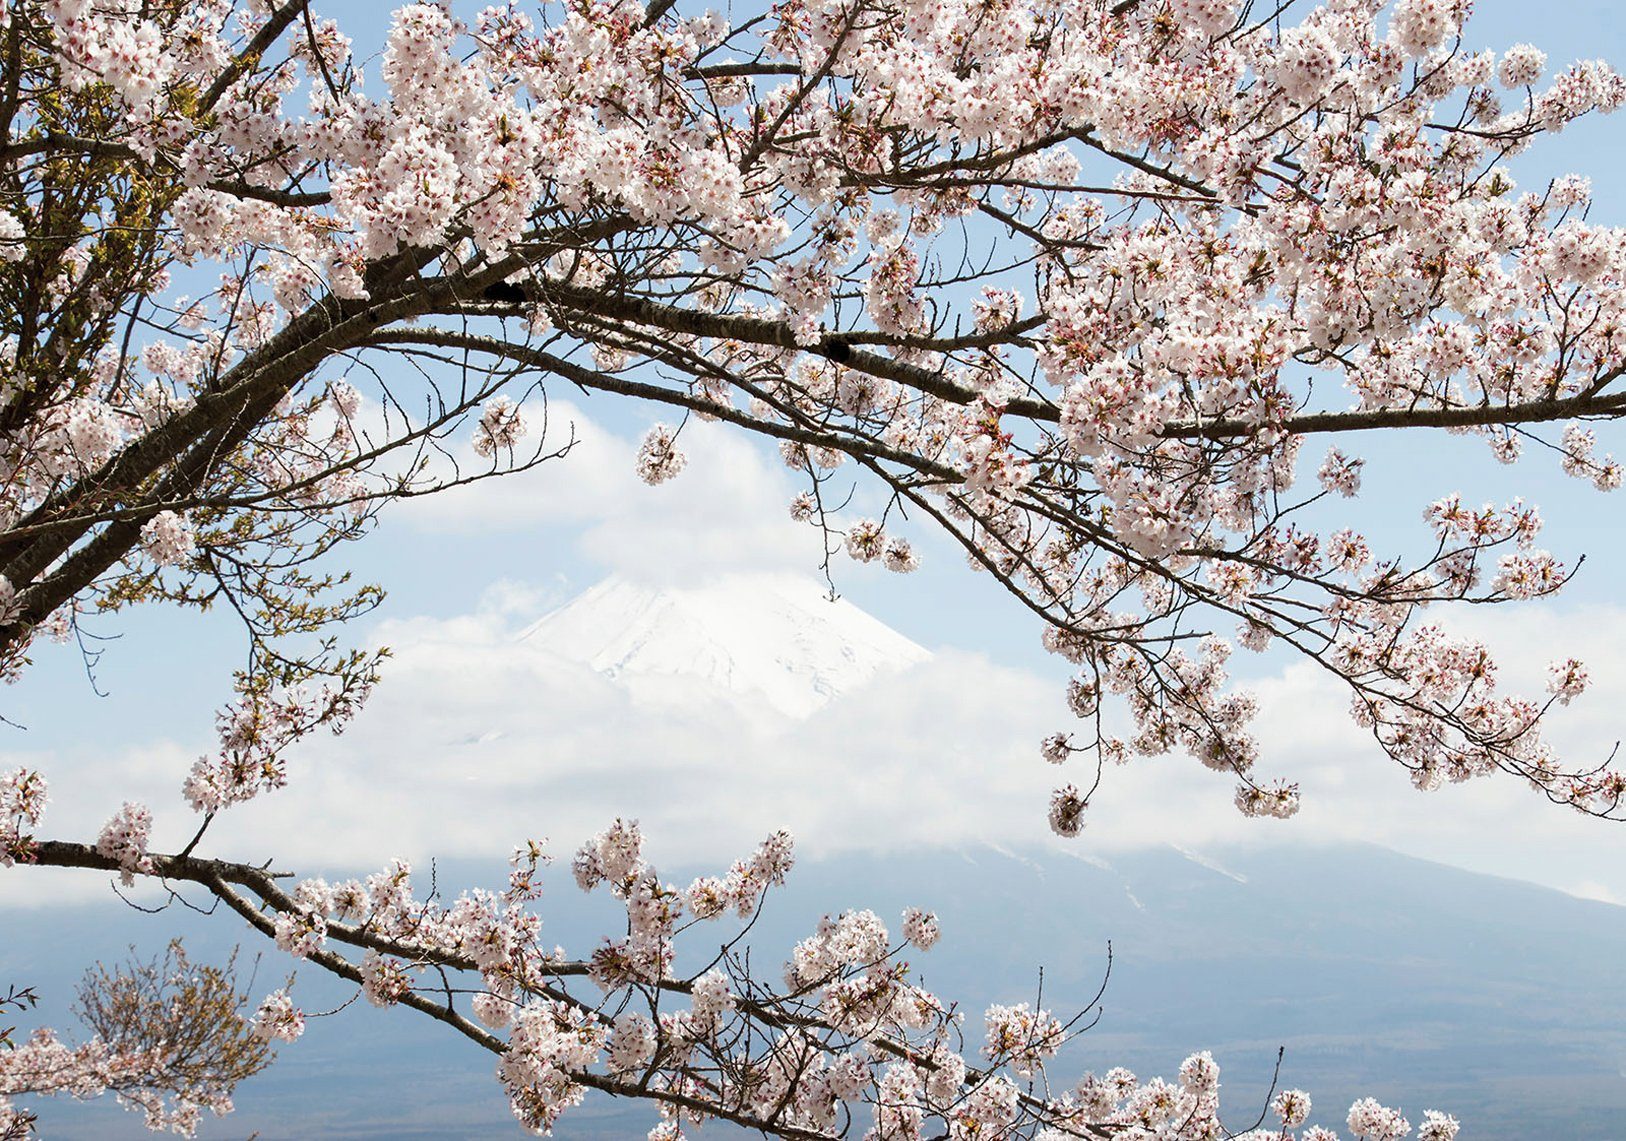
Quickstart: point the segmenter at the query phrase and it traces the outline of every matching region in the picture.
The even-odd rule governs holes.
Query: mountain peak
[[[693,587],[650,586],[616,575],[602,581],[523,631],[519,637],[568,659],[579,661],[645,695],[657,696],[698,680],[709,690],[767,706],[788,717],[806,718],[832,698],[856,688],[882,672],[906,668],[929,658],[929,652],[847,601],[831,600],[817,581],[788,574],[728,574]]]

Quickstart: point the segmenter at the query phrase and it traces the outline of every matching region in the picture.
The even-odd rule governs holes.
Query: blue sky
[[[715,748],[736,727],[670,723],[614,704],[596,707],[602,726],[571,725],[570,686],[553,695],[515,686],[511,636],[524,622],[614,570],[681,584],[736,568],[817,572],[818,537],[789,523],[783,507],[796,488],[769,449],[720,429],[686,433],[694,463],[676,482],[649,490],[631,478],[631,449],[661,410],[569,393],[583,439],[577,454],[532,474],[386,512],[376,534],[344,554],[349,566],[390,590],[387,603],[355,631],[359,641],[387,641],[402,651],[376,702],[345,741],[316,743],[295,769],[296,786],[223,828],[223,838],[319,861],[324,852],[377,865],[395,852],[388,845],[499,857],[517,837],[493,825],[532,813],[540,828],[572,843],[617,810],[643,814],[677,858],[704,855],[684,818],[662,816],[664,803],[697,787],[760,833],[782,812],[809,821],[803,843],[832,851],[886,837],[899,844],[1043,840],[1042,795],[1056,776],[1037,757],[1038,736],[1067,725],[1060,696],[1066,665],[1042,653],[1037,622],[941,541],[916,528],[926,567],[909,578],[838,562],[841,593],[938,655],[927,672],[858,697],[835,713],[887,755],[916,755],[900,786],[934,807],[932,820],[842,815],[844,761],[873,769],[862,749],[844,746],[841,722],[808,724],[772,744],[795,762],[736,781],[756,737]],[[1229,783],[1175,757],[1116,774],[1081,845],[1086,852],[1180,839],[1217,844],[1364,838],[1475,868],[1626,901],[1626,831],[1574,818],[1505,783],[1421,797],[1347,726],[1342,698],[1308,671],[1277,658],[1237,658],[1266,699],[1264,770],[1304,779],[1310,807],[1291,825],[1240,822],[1229,803]],[[27,762],[45,770],[57,791],[51,834],[91,830],[127,795],[152,796],[161,840],[191,825],[177,792],[191,757],[208,746],[213,710],[225,697],[242,642],[227,618],[151,609],[111,623],[94,693],[75,649],[41,647],[33,670],[7,694],[5,712],[28,729],[0,729],[0,766]],[[1535,454],[1510,470],[1491,463],[1481,444],[1437,432],[1358,440],[1370,462],[1356,518],[1391,550],[1425,541],[1422,507],[1451,490],[1501,502],[1518,494],[1541,505],[1548,520],[1546,543],[1569,562],[1586,553],[1589,565],[1562,599],[1494,624],[1481,612],[1467,617],[1527,665],[1572,651],[1589,660],[1599,689],[1555,727],[1560,744],[1601,757],[1623,732],[1614,711],[1626,704],[1626,653],[1617,645],[1625,499],[1600,495]],[[497,700],[525,710],[513,730],[533,734],[527,749],[487,759],[524,798],[482,819],[398,809],[399,830],[371,830],[336,791],[387,785],[421,801],[447,769],[443,741],[413,730],[413,716],[426,708],[477,733]],[[1535,7],[1510,0],[1481,0],[1468,37],[1478,47],[1535,42],[1555,65],[1596,55],[1626,64],[1626,35],[1610,4],[1591,2]],[[1521,157],[1515,172],[1527,187],[1572,170],[1594,179],[1594,220],[1626,224],[1626,117],[1586,121]],[[452,646],[478,675],[484,698],[461,708],[445,668]],[[633,781],[593,761],[658,754],[672,759]],[[303,772],[361,773],[352,785],[311,782],[307,794],[296,785]],[[378,7],[326,4],[327,12],[377,21]],[[567,779],[586,769],[604,774],[590,791]],[[31,890],[10,874],[0,879],[0,897]],[[1599,433],[1617,453],[1626,449],[1619,429]]]

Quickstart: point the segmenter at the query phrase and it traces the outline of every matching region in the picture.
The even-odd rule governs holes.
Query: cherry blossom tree
[[[77,1013],[93,1037],[78,1046],[68,1045],[47,1029],[18,1044],[11,1040],[15,1031],[0,1032],[0,1137],[10,1141],[30,1135],[33,1116],[5,1105],[6,1098],[20,1093],[70,1095],[82,1098],[109,1092],[132,1109],[143,1111],[149,1129],[193,1133],[204,1107],[222,1115],[232,1110],[230,1094],[241,1081],[263,1070],[272,1060],[271,1048],[243,1014],[246,1000],[236,984],[235,953],[223,968],[194,962],[177,939],[160,958],[112,967],[100,965],[88,972],[78,991]],[[33,993],[12,990],[0,999],[0,1011],[33,1005]]]
[[[901,942],[866,912],[833,918],[796,951],[782,983],[752,976],[732,950],[694,977],[673,977],[672,941],[689,926],[750,913],[789,866],[788,838],[683,892],[657,879],[633,827],[619,823],[577,856],[576,879],[625,903],[629,930],[588,960],[560,960],[535,944],[537,849],[522,845],[508,890],[443,903],[415,896],[407,867],[335,886],[201,855],[222,813],[284,784],[286,750],[355,714],[380,665],[339,637],[380,595],[343,574],[342,549],[395,500],[562,459],[572,440],[548,415],[550,393],[581,389],[659,406],[636,463],[649,484],[681,477],[689,418],[719,420],[772,442],[806,484],[788,509],[808,525],[815,556],[914,569],[920,528],[941,533],[1043,621],[1047,646],[1078,667],[1065,697],[1082,726],[1044,741],[1044,759],[1080,769],[1049,808],[1055,831],[1077,833],[1107,763],[1180,751],[1234,777],[1245,814],[1291,815],[1298,789],[1259,773],[1251,697],[1227,685],[1227,657],[1277,646],[1311,661],[1347,687],[1353,716],[1422,789],[1501,772],[1553,802],[1606,818],[1622,815],[1623,776],[1596,756],[1562,761],[1541,740],[1542,717],[1586,688],[1583,664],[1557,660],[1544,695],[1503,694],[1488,650],[1431,620],[1446,603],[1501,603],[1553,594],[1571,572],[1537,544],[1542,520],[1530,504],[1421,503],[1436,540],[1419,558],[1385,555],[1337,507],[1361,493],[1362,441],[1404,430],[1473,434],[1507,464],[1534,442],[1576,480],[1613,491],[1623,474],[1596,434],[1626,411],[1626,234],[1588,222],[1589,183],[1571,175],[1520,191],[1505,163],[1552,131],[1626,100],[1626,82],[1600,62],[1553,70],[1535,47],[1471,53],[1461,41],[1468,0],[1331,0],[1319,7],[1220,0],[791,0],[717,15],[662,1],[592,0],[459,11],[413,3],[392,14],[381,53],[365,56],[310,0],[13,0],[5,5],[0,116],[0,672],[18,677],[40,646],[142,602],[232,609],[251,646],[213,752],[183,782],[199,828],[181,852],[149,853],[150,807],[128,803],[93,843],[39,839],[46,777],[26,770],[0,776],[0,862],[97,868],[202,885],[282,947],[494,1050],[520,1120],[543,1130],[589,1088],[657,1100],[665,1137],[710,1114],[788,1137],[1220,1136],[1215,1067],[1199,1054],[1171,1085],[1117,1072],[1061,1090],[1045,1067],[1075,1026],[1037,1009],[990,1010],[986,1045],[964,1042],[955,1008],[910,983]],[[1362,1101],[1347,1124],[1361,1138],[1404,1136],[1399,1114]],[[257,1015],[267,1037],[295,1038],[303,1016],[280,992]],[[856,519],[837,506],[853,482],[878,492],[885,509]],[[1300,1128],[1305,1098],[1280,1097],[1278,1137]],[[1133,718],[1128,738],[1109,733],[1103,711],[1113,700]],[[902,927],[918,948],[935,936],[927,916]],[[1417,1135],[1449,1138],[1456,1125],[1436,1114]]]

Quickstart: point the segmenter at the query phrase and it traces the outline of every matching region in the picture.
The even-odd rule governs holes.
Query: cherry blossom
[[[676,448],[674,432],[664,424],[658,424],[651,428],[642,441],[637,455],[637,473],[640,479],[651,485],[662,483],[674,477],[682,471],[687,461],[683,453]]]
[[[291,997],[285,989],[270,992],[261,1003],[251,1020],[254,1032],[259,1037],[293,1043],[303,1034],[305,1022],[303,1013],[294,1006]]]
[[[104,827],[96,843],[98,853],[116,862],[121,867],[121,878],[127,887],[133,883],[135,873],[151,873],[152,864],[146,853],[152,820],[151,812],[143,805],[127,802]]]
[[[801,486],[788,507],[833,578],[845,559],[907,573],[932,534],[1030,610],[1045,646],[1073,667],[1056,709],[1079,719],[1040,747],[1061,773],[1049,824],[1070,837],[1112,793],[1107,767],[1177,753],[1230,779],[1243,814],[1288,817],[1301,790],[1272,776],[1252,726],[1259,706],[1226,672],[1234,647],[1298,655],[1344,685],[1350,716],[1421,791],[1501,773],[1559,805],[1620,818],[1626,777],[1597,757],[1557,758],[1541,734],[1551,710],[1584,699],[1587,668],[1557,647],[1545,694],[1504,692],[1502,664],[1446,618],[1456,604],[1516,604],[1562,591],[1578,553],[1540,548],[1534,505],[1486,502],[1467,469],[1459,493],[1409,507],[1409,536],[1379,543],[1362,517],[1369,432],[1420,442],[1441,431],[1477,438],[1497,463],[1553,464],[1589,495],[1624,482],[1609,436],[1626,408],[1626,234],[1590,220],[1587,179],[1565,175],[1518,187],[1509,163],[1580,117],[1619,109],[1626,81],[1596,60],[1553,67],[1537,47],[1466,51],[1467,0],[1287,2],[1267,14],[1231,0],[1108,3],[796,0],[717,13],[632,0],[491,7],[466,22],[438,3],[400,6],[373,60],[302,0],[141,4],[27,0],[5,6],[11,90],[0,264],[0,678],[134,605],[220,606],[240,616],[249,649],[211,750],[176,779],[204,852],[218,818],[288,782],[287,754],[320,729],[341,730],[373,689],[382,653],[344,649],[337,634],[382,597],[345,576],[342,552],[397,501],[568,459],[576,438],[549,410],[559,394],[660,404],[669,414],[638,446],[636,474],[656,485],[685,467],[675,440],[690,414],[775,446]],[[666,1137],[709,1115],[824,1137],[847,1102],[868,1102],[878,1138],[1110,1127],[1215,1136],[1217,1070],[1198,1055],[1171,1084],[1114,1071],[1059,1098],[1027,1092],[1055,1016],[1006,1003],[989,1073],[949,1049],[949,1007],[911,982],[884,923],[866,911],[833,916],[788,955],[792,991],[770,994],[722,960],[705,982],[673,976],[684,926],[750,916],[791,867],[788,836],[683,889],[653,874],[635,825],[620,821],[576,856],[576,880],[626,906],[627,925],[567,972],[535,943],[537,853],[522,858],[508,891],[430,906],[399,863],[365,881],[284,890],[241,872],[261,933],[392,1007],[414,1007],[426,963],[478,974],[482,993],[462,1034],[496,1053],[519,1119],[545,1130],[591,1086],[662,1101]],[[38,841],[44,778],[20,770],[0,777],[0,864],[47,857],[135,876],[197,869],[146,851],[153,809],[129,802],[92,846]],[[1363,1100],[1345,1124],[1362,1137],[1409,1131],[1402,1114]],[[672,1001],[609,1019],[599,1002],[634,992]],[[761,1052],[742,1070],[726,1035],[745,1020]],[[280,998],[263,1015],[273,1037],[298,1023]],[[936,929],[916,914],[902,936],[922,950]],[[1433,1114],[1419,1131],[1447,1138],[1456,1123]],[[1277,1107],[1288,1130],[1308,1108],[1292,1098]]]

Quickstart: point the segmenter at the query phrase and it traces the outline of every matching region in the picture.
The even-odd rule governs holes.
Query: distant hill
[[[1112,946],[1112,971],[1099,1023],[1058,1068],[1061,1077],[1124,1063],[1143,1075],[1171,1073],[1190,1049],[1215,1052],[1234,1125],[1247,1126],[1265,1097],[1278,1047],[1287,1049],[1281,1080],[1312,1092],[1318,1120],[1339,1129],[1350,1101],[1367,1092],[1418,1117],[1424,1108],[1446,1108],[1465,1122],[1464,1138],[1614,1138],[1626,1114],[1626,910],[1511,881],[1480,876],[1366,846],[1190,853],[1161,848],[1094,863],[1066,856],[981,850],[878,860],[855,856],[804,863],[770,902],[754,939],[759,961],[776,964],[822,912],[845,906],[870,906],[890,921],[909,903],[937,909],[946,933],[940,948],[914,958],[926,981],[976,1014],[986,1001],[1033,999],[1042,966],[1045,1003],[1064,1010],[1096,993]],[[492,1060],[408,1012],[380,1013],[360,1004],[321,1020],[264,1075],[240,1091],[238,1114],[205,1125],[202,1137],[444,1138],[520,1136],[492,1077]],[[79,970],[95,958],[117,958],[127,943],[155,952],[178,926],[195,952],[218,951],[244,935],[233,916],[143,915],[111,900],[106,905],[39,912],[0,908],[0,980],[36,984],[58,1023]],[[560,867],[544,909],[547,938],[582,950],[604,929],[602,902],[579,896]],[[101,1106],[42,1102],[45,1137],[97,1139],[145,1136],[136,1117]],[[569,1139],[637,1137],[654,1120],[651,1107],[598,1102],[565,1119],[556,1135]],[[347,997],[306,969],[299,984],[307,1010]],[[500,878],[496,865],[442,864],[443,885]],[[259,968],[261,991],[281,979],[291,964],[273,949]]]

